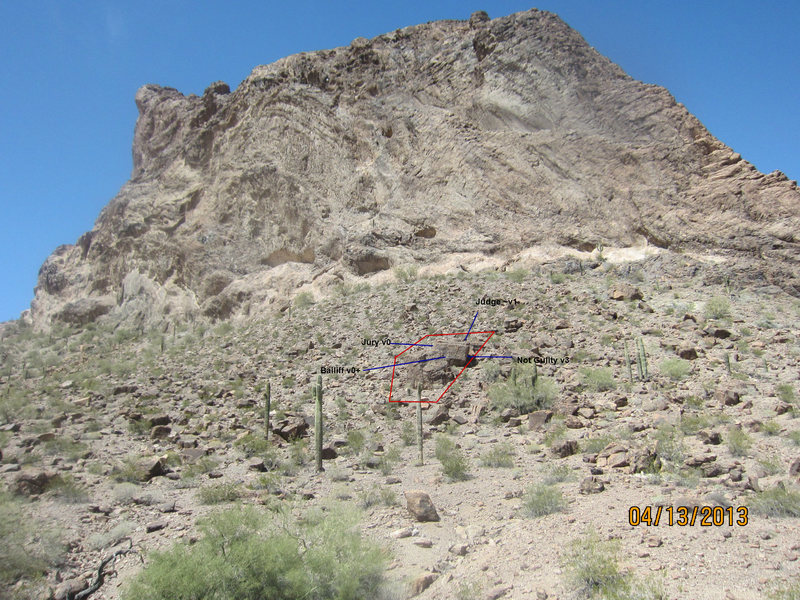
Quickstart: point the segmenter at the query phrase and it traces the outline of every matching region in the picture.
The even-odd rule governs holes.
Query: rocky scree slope
[[[316,290],[409,263],[429,264],[455,257],[466,263],[485,257],[508,263],[525,249],[546,243],[589,251],[598,246],[652,245],[673,249],[713,250],[731,256],[744,274],[799,294],[797,233],[800,229],[800,191],[780,172],[764,175],[717,139],[663,88],[633,80],[552,13],[533,10],[491,20],[482,12],[465,21],[443,21],[405,28],[370,39],[358,38],[346,47],[294,55],[255,69],[233,92],[222,81],[211,85],[200,98],[151,84],[138,90],[132,177],[75,245],[60,246],[43,264],[29,318],[40,328],[59,321],[80,325],[103,317],[142,326],[202,316],[221,319],[284,308],[295,290],[308,286]]]

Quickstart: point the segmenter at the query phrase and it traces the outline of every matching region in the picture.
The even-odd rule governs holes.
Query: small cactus
[[[420,383],[417,390],[418,392],[418,400],[416,408],[417,426],[417,436],[419,455],[419,464],[424,465],[423,444],[422,414],[421,404],[422,404],[421,396],[422,390],[422,386]]]
[[[265,439],[269,442],[270,430],[271,396],[271,388],[270,383],[271,382],[267,381],[265,391],[265,410],[264,414],[265,432]]]
[[[316,466],[317,472],[323,472],[322,461],[323,429],[322,400],[322,377],[318,374],[317,381],[317,385],[313,388],[316,403],[315,408],[315,439],[316,461]]]

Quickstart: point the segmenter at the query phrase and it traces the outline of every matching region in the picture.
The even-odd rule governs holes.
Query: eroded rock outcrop
[[[409,27],[343,47],[291,56],[255,69],[233,92],[222,82],[213,83],[202,96],[184,95],[172,88],[146,84],[136,95],[139,116],[135,130],[132,177],[101,213],[93,229],[72,245],[59,247],[42,266],[30,316],[39,327],[58,320],[76,323],[102,318],[141,324],[197,317],[224,319],[283,307],[299,287],[331,285],[414,262],[424,264],[466,254],[511,259],[526,248],[545,242],[585,250],[600,245],[629,246],[642,243],[675,249],[713,249],[739,259],[751,275],[800,295],[798,274],[800,195],[796,183],[777,172],[765,176],[716,138],[663,88],[635,81],[590,46],[554,14],[533,10],[491,20],[479,14],[468,21],[444,21]]]

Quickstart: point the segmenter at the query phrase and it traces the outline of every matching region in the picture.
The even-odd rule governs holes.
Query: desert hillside
[[[713,600],[792,599],[800,594],[800,289],[798,276],[800,192],[782,173],[762,174],[715,138],[664,89],[634,81],[554,15],[534,10],[492,20],[478,12],[468,20],[430,23],[257,67],[235,90],[217,81],[200,97],[149,84],[139,90],[132,177],[76,244],[59,247],[42,266],[32,308],[20,320],[0,325],[0,598],[41,600],[360,599],[480,600],[515,599]]]

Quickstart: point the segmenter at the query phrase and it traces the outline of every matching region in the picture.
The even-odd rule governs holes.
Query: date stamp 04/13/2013
[[[630,526],[657,526],[661,525],[674,526],[693,526],[697,524],[704,527],[739,526],[744,526],[748,524],[748,509],[744,506],[735,507],[709,506],[635,506],[631,506],[628,511],[628,518]]]

